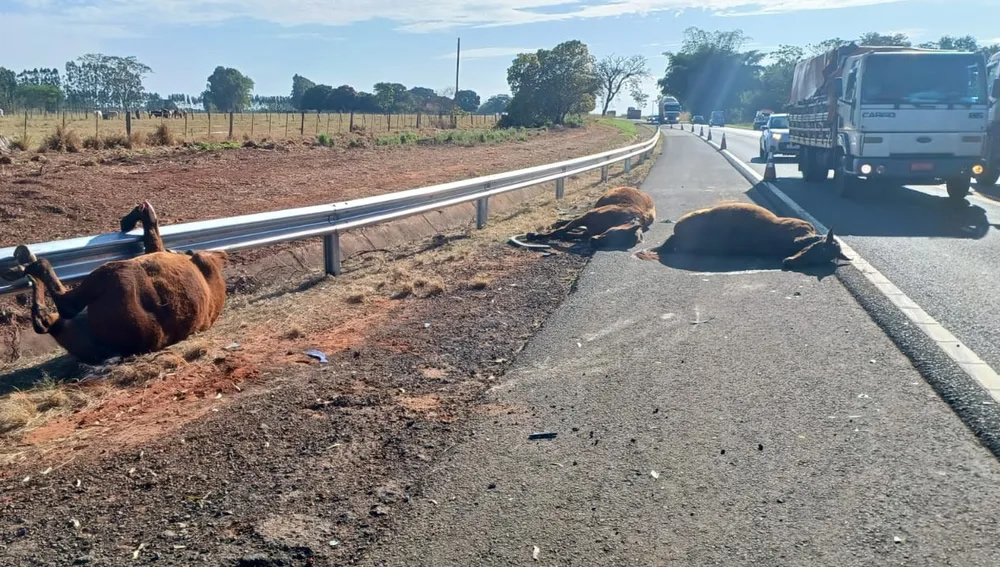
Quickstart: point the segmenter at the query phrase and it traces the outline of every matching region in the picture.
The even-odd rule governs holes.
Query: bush
[[[576,115],[578,116],[572,116],[565,118],[564,125],[569,128],[581,128],[585,126],[585,122],[582,116]]]
[[[325,133],[317,135],[316,139],[318,144],[324,147],[334,147],[335,143],[334,138]]]
[[[95,136],[87,136],[83,141],[83,146],[88,149],[97,150],[101,150],[105,147],[103,139],[99,137]]]
[[[106,134],[103,139],[103,145],[105,149],[124,148],[130,148],[131,142],[129,138],[123,133],[112,133],[110,134]]]
[[[169,127],[166,123],[161,123],[154,131],[148,135],[147,140],[148,145],[153,146],[172,146],[175,142],[175,137]]]
[[[9,146],[12,151],[28,151],[28,149],[31,144],[31,136],[26,136],[15,140],[13,140],[10,142]]]
[[[133,132],[128,138],[128,143],[127,148],[131,149],[141,147],[145,144],[146,141],[139,132]]]
[[[72,130],[59,125],[56,128],[55,132],[44,139],[39,150],[50,150],[54,151],[76,153],[84,146],[78,134]]]

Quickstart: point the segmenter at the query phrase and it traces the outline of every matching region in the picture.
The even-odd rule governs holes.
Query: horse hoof
[[[20,245],[15,248],[13,256],[16,262],[21,265],[31,264],[37,260],[36,256],[24,245]]]
[[[137,205],[136,207],[123,217],[120,222],[120,228],[121,232],[128,232],[135,228],[136,224],[138,223],[143,212],[143,205]]]
[[[0,279],[8,281],[16,281],[20,279],[25,276],[25,271],[23,266],[17,266],[0,272]]]

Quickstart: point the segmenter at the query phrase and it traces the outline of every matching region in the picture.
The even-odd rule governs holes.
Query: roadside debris
[[[651,476],[655,479],[659,479],[660,475],[661,474],[654,470],[653,469],[650,473],[650,477]]]
[[[556,438],[558,432],[540,432],[538,433],[529,434],[528,438],[529,440],[552,439]]]
[[[324,352],[317,349],[309,349],[304,351],[304,354],[312,358],[317,359],[321,363],[328,363],[328,359]]]
[[[539,560],[540,548],[537,546],[533,546],[532,557],[533,560],[537,561]]]

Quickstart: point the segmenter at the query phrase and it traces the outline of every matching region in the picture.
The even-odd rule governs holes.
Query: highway
[[[878,292],[863,286],[853,265],[809,274],[787,272],[754,260],[709,258],[643,261],[628,252],[596,254],[569,298],[521,354],[484,403],[503,410],[472,419],[465,438],[436,467],[410,502],[399,531],[376,543],[365,565],[791,565],[994,565],[1000,548],[1000,465],[959,417],[987,424],[996,407],[989,396],[961,384],[953,366],[891,309]],[[939,195],[904,190],[850,204],[789,178],[779,184],[846,236],[848,242],[921,299],[941,298],[927,305],[969,334],[995,325],[987,282],[998,281],[987,259],[995,234],[963,235]],[[690,210],[733,198],[769,204],[767,198],[712,147],[691,134],[667,129],[665,148],[643,186],[656,200],[658,219],[639,248],[656,246],[672,232],[669,221]],[[735,152],[749,159],[755,152],[751,136],[727,133]],[[946,403],[935,390],[957,393]],[[547,438],[532,440],[530,434],[548,432]],[[778,174],[791,176],[785,163]]]
[[[995,368],[1000,367],[1000,296],[995,286],[1000,280],[1000,233],[996,230],[1000,219],[1000,190],[980,188],[975,185],[966,207],[956,208],[948,201],[944,186],[928,187],[895,187],[860,195],[845,201],[834,194],[831,180],[825,185],[814,185],[803,182],[793,158],[780,157],[775,161],[779,188],[818,220],[831,227],[899,288]],[[713,130],[713,138],[725,131],[729,151],[762,174],[766,165],[758,158],[760,132],[726,127]]]

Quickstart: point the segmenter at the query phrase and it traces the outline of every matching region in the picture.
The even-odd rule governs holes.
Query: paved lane
[[[597,254],[578,282],[578,288],[527,347],[469,425],[466,437],[413,493],[397,534],[375,544],[367,565],[515,565],[536,564],[576,566],[663,565],[838,565],[992,565],[1000,551],[1000,467],[835,278],[789,273],[744,260],[669,260],[669,266],[641,261],[625,252]],[[642,188],[654,194],[660,219],[675,219],[685,211],[726,199],[746,199],[749,184],[720,156],[701,141],[669,130],[666,150]],[[663,242],[672,226],[658,221],[648,235],[647,246]],[[529,433],[556,432],[555,440],[528,441]]]
[[[825,225],[830,226],[889,279],[995,368],[1000,368],[1000,234],[997,230],[1000,216],[1000,193],[979,189],[969,200],[969,206],[956,209],[948,200],[944,187],[897,187],[844,200],[833,194],[832,184],[814,185],[803,182],[793,159],[778,159],[776,165],[780,189]],[[760,132],[726,128],[728,149],[739,158],[762,173],[765,166],[757,159]]]

